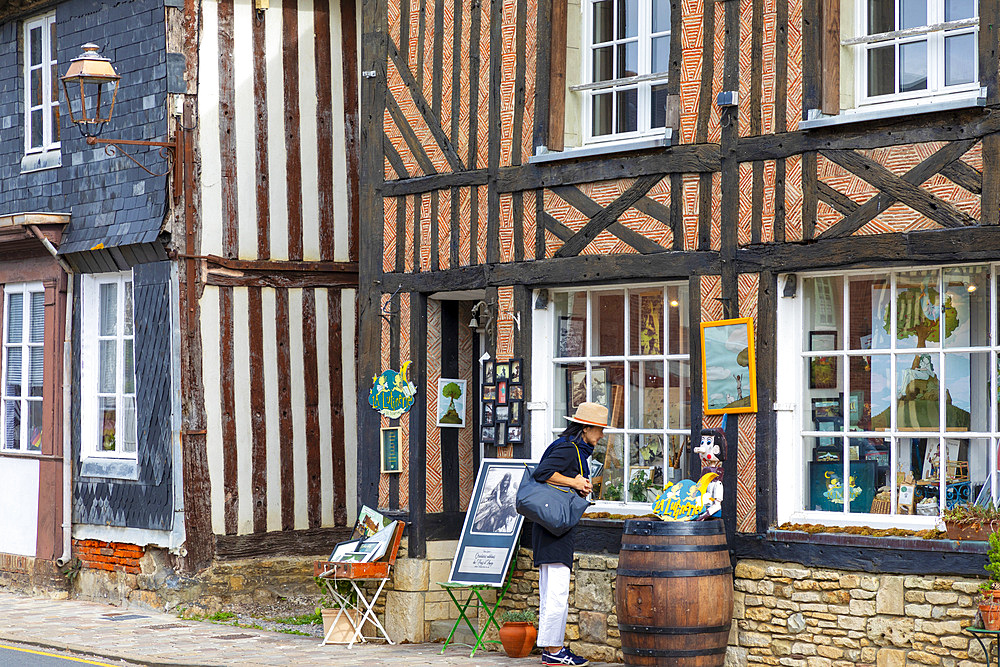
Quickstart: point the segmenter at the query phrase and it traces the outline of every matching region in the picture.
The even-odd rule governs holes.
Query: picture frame
[[[482,401],[495,401],[497,397],[497,387],[494,383],[494,385],[484,385],[482,388]]]
[[[578,370],[571,371],[569,374],[569,386],[567,390],[568,406],[570,411],[575,411],[578,406],[587,400],[587,387],[586,370],[585,367]]]
[[[483,402],[483,411],[482,424],[485,426],[491,426],[495,424],[495,403],[491,401]]]
[[[507,404],[508,399],[507,392],[508,384],[506,380],[498,380],[496,394],[496,402],[498,406]]]
[[[522,360],[519,358],[509,360],[510,369],[509,376],[509,382],[512,384],[521,384],[522,380]]]
[[[508,444],[507,422],[498,420],[495,426],[495,443],[497,447],[502,447]]]
[[[518,444],[523,442],[523,432],[521,426],[508,425],[507,434],[508,442],[512,444]]]
[[[537,464],[514,459],[483,459],[477,475],[449,575],[449,583],[502,587],[511,562],[519,547],[519,538],[524,519],[514,508],[514,501],[526,467],[532,472]]]
[[[839,381],[839,357],[832,356],[810,357],[810,388],[821,389],[837,388]],[[809,331],[809,351],[831,351],[837,349],[837,331],[822,331]]]
[[[816,420],[817,424],[817,430],[822,432],[839,433],[842,423],[839,418],[821,418]],[[832,436],[830,437],[818,437],[818,444],[822,447],[840,447],[839,437]]]
[[[523,400],[524,394],[522,385],[511,385],[508,389],[508,397],[509,401],[519,400]]]
[[[437,421],[436,425],[440,428],[464,428],[467,424],[467,381],[462,379],[446,378],[439,378],[437,389]]]
[[[497,362],[495,365],[495,369],[496,379],[498,384],[502,381],[509,380],[510,372],[510,362]]]
[[[328,560],[331,562],[342,562],[346,556],[356,551],[357,547],[364,541],[361,539],[354,539],[338,543],[334,548]]]
[[[615,384],[612,388],[612,399],[610,413],[610,419],[609,424],[614,428],[620,428],[624,427],[624,386]]]
[[[508,426],[521,426],[523,417],[523,401],[512,401],[509,403]]]
[[[811,398],[812,414],[812,419],[817,422],[822,419],[827,419],[842,418],[843,414],[842,397],[832,397],[828,398]]]
[[[610,409],[610,390],[607,377],[608,369],[601,367],[594,367],[591,371],[591,401]]]
[[[869,511],[876,492],[876,465],[874,461],[859,460],[850,462],[848,467],[843,461],[831,462],[818,462],[814,461],[809,463],[809,510],[843,512],[846,500],[852,513],[860,513]],[[849,489],[844,489],[845,466],[847,471]]]
[[[558,320],[557,337],[557,357],[581,357],[585,355],[585,318],[564,316],[560,316]]]
[[[495,407],[495,421],[499,422],[501,421],[505,422],[509,421],[509,415],[510,405],[499,405]]]
[[[864,403],[864,391],[851,391],[849,397],[849,426],[848,430],[863,430],[861,425],[862,411]]]
[[[481,435],[480,433],[482,443],[489,443],[491,444],[495,442],[495,426],[482,426],[481,429]]]
[[[752,413],[757,411],[756,377],[754,347],[754,330],[752,317],[701,322],[703,402],[705,415]]]
[[[494,367],[495,361],[491,360],[485,362],[483,369],[483,385],[491,385],[495,383],[495,374]]]
[[[390,474],[402,472],[400,452],[401,427],[384,427],[380,429],[380,451],[381,473]]]

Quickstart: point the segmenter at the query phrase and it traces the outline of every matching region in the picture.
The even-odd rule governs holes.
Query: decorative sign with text
[[[368,401],[374,409],[391,419],[396,419],[408,411],[413,404],[416,388],[407,378],[407,370],[411,362],[407,360],[398,373],[393,370],[387,370],[377,377],[373,377],[373,384]]]

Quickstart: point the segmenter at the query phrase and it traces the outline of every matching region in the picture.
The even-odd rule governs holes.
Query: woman
[[[535,523],[531,539],[535,566],[539,568],[539,626],[537,645],[542,648],[542,664],[551,666],[566,665],[581,667],[589,664],[587,660],[570,652],[563,644],[567,619],[569,586],[574,554],[575,527],[561,536],[556,536]],[[585,496],[592,491],[587,461],[607,425],[608,409],[598,404],[585,402],[577,408],[575,415],[566,418],[570,423],[560,436],[546,449],[533,475],[536,480],[574,489],[580,496]]]

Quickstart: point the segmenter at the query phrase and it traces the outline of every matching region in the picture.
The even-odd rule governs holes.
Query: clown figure
[[[724,433],[721,429],[702,429],[701,434],[701,442],[693,450],[700,455],[702,479],[707,475],[714,475],[707,484],[698,484],[703,489],[702,500],[703,511],[694,520],[704,520],[712,518],[720,518],[723,498],[723,462],[726,456],[726,439]]]

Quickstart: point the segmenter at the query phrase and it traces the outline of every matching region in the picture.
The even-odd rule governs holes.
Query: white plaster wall
[[[8,457],[0,457],[0,506],[6,509],[0,513],[0,552],[10,554],[36,556],[39,484],[39,463],[36,459]]]

